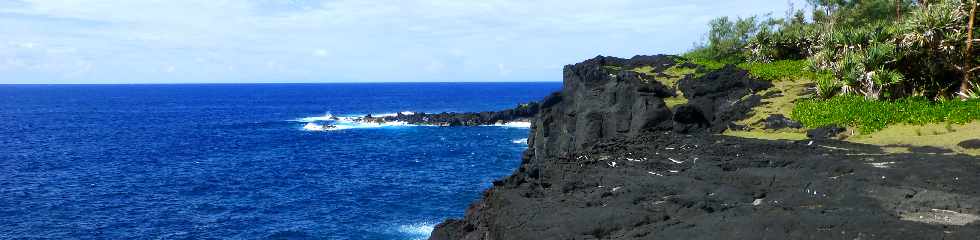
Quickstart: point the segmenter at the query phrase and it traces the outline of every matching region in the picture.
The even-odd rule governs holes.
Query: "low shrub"
[[[763,80],[774,81],[786,79],[795,79],[799,78],[814,79],[816,74],[809,70],[809,66],[807,60],[781,60],[769,63],[757,62],[747,62],[738,65],[739,67],[748,71],[755,77]]]
[[[800,122],[809,129],[833,124],[844,126],[858,127],[862,133],[871,133],[882,129],[889,125],[905,123],[906,124],[921,125],[929,123],[946,123],[963,124],[976,120],[980,120],[980,99],[964,100],[931,101],[922,97],[906,98],[893,101],[870,100],[860,96],[850,95],[842,95],[825,100],[815,99],[802,100],[798,102],[792,112],[792,118]]]

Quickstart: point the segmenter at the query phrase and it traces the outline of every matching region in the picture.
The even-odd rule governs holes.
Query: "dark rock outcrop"
[[[679,83],[679,88],[689,100],[688,104],[680,107],[693,106],[701,113],[708,124],[699,123],[695,126],[674,127],[685,132],[694,129],[706,128],[710,132],[719,133],[731,127],[733,121],[746,118],[752,107],[761,104],[762,97],[754,93],[758,91],[772,87],[771,83],[750,78],[746,71],[737,68],[731,64],[719,70],[710,72],[700,78],[684,78]]]
[[[802,124],[798,122],[788,118],[781,114],[774,114],[767,117],[764,121],[764,125],[766,129],[776,130],[789,128],[798,129],[803,128]]]
[[[440,113],[417,113],[407,114],[399,113],[393,116],[375,117],[369,115],[359,119],[359,121],[380,123],[389,122],[403,122],[408,124],[419,125],[454,126],[474,126],[498,124],[502,124],[512,122],[524,122],[529,121],[539,111],[539,103],[533,103],[522,104],[514,108],[501,111],[491,112],[465,113],[450,113],[446,112]]]
[[[959,143],[958,142],[958,146],[959,146],[966,149],[980,149],[980,139],[969,139],[971,140],[966,140]]]
[[[656,81],[657,77],[628,71],[634,67],[651,66],[657,72],[679,64],[676,56],[642,56],[631,59],[599,57],[565,67],[564,89],[543,99],[533,122],[528,149],[519,168],[511,176],[495,182],[482,198],[467,209],[465,218],[447,221],[437,226],[430,239],[502,240],[539,239],[972,239],[980,233],[980,174],[980,165],[975,158],[965,156],[909,154],[885,155],[878,147],[832,141],[765,141],[714,135],[745,115],[757,97],[754,92],[767,86],[747,77],[744,72],[730,67],[699,77],[690,76],[679,84],[689,103],[671,110],[664,105],[663,98],[674,95],[668,87]]]
[[[835,125],[830,125],[812,129],[807,131],[807,137],[818,140],[832,139],[836,139],[840,134],[846,131],[846,129],[842,127]]]

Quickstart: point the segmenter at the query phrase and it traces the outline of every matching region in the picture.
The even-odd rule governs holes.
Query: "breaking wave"
[[[502,127],[521,128],[531,128],[531,123],[529,122],[524,122],[517,121],[513,122],[509,122],[501,124],[495,124],[489,126]]]
[[[315,132],[370,128],[396,127],[415,126],[422,126],[399,121],[393,121],[380,123],[376,122],[366,122],[360,120],[369,115],[352,115],[340,116],[334,115],[328,112],[320,116],[305,117],[296,119],[290,121],[295,122],[304,123],[302,130]],[[523,121],[515,121],[511,122],[494,124],[484,126],[514,128],[531,128],[531,123]],[[373,118],[393,117],[399,114],[404,115],[412,115],[416,114],[415,112],[406,111],[397,113],[388,113],[370,114]]]
[[[512,141],[512,143],[517,144],[521,144],[525,145],[528,144],[528,138],[523,138],[521,139],[517,139]]]
[[[346,116],[337,116],[327,113],[321,116],[307,117],[291,120],[297,122],[306,123],[302,128],[302,130],[307,131],[319,132],[324,131],[332,131],[352,129],[377,128],[392,127],[413,126],[407,123],[395,121],[380,123],[359,121],[366,115]],[[374,117],[394,116],[397,114],[389,113],[385,113],[381,114],[370,114]],[[401,112],[404,115],[415,114],[411,112]]]
[[[296,119],[291,121],[297,122],[310,123],[324,121],[330,121],[335,119],[335,116],[328,112],[328,113],[325,114],[321,116],[308,117]]]
[[[434,228],[435,224],[430,223],[426,222],[427,223],[419,223],[399,226],[397,230],[399,233],[407,235],[413,239],[427,239],[430,235]]]

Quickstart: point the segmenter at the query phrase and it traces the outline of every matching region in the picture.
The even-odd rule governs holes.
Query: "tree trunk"
[[[903,0],[897,0],[895,1],[896,9],[896,20],[901,20],[901,1]]]
[[[972,4],[970,14],[969,21],[967,25],[967,33],[966,46],[964,54],[964,75],[961,84],[960,89],[961,97],[966,98],[966,94],[970,89],[971,73],[973,57],[972,56],[972,47],[974,39],[973,33],[976,10],[977,10],[977,0],[972,0],[971,3]]]

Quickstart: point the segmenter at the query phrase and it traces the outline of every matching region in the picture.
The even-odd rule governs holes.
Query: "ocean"
[[[527,128],[520,126],[444,127],[348,124],[337,129],[311,129],[329,116],[352,116],[390,114],[401,112],[490,111],[511,108],[520,103],[538,100],[561,87],[559,82],[543,83],[387,83],[365,84],[127,85],[0,85],[0,239],[425,239],[434,225],[449,217],[462,217],[469,204],[478,199],[494,180],[510,174],[520,162],[520,154],[526,147]]]

